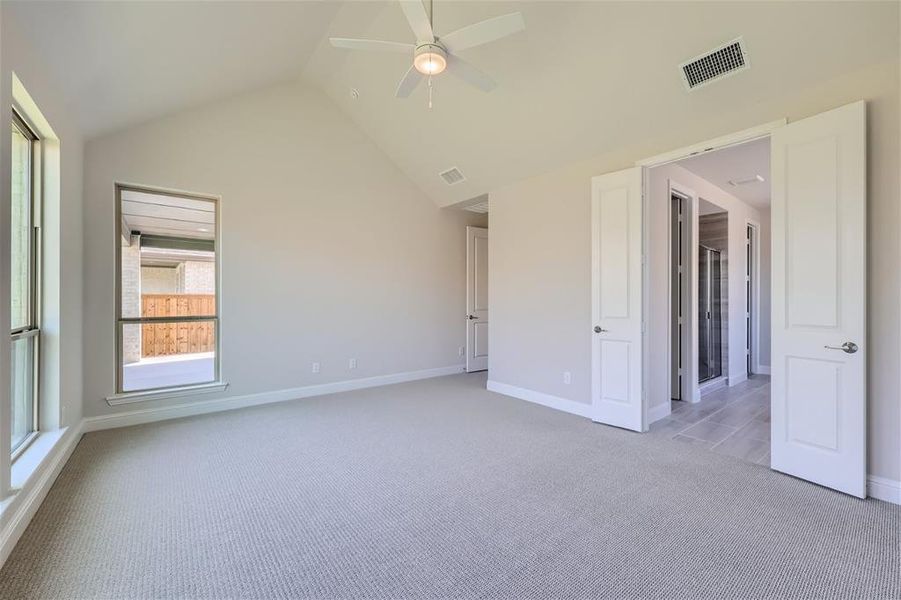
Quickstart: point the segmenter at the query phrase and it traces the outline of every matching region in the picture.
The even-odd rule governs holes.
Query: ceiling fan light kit
[[[342,38],[330,38],[331,45],[347,49],[392,52],[412,52],[413,63],[396,88],[395,97],[407,98],[424,78],[429,79],[429,108],[431,108],[431,77],[446,71],[483,91],[489,92],[497,86],[492,78],[458,56],[458,52],[503,38],[524,29],[525,25],[522,14],[517,12],[485,20],[442,36],[440,40],[434,33],[432,20],[421,0],[400,0],[401,7],[416,38],[416,44],[407,44],[399,42]]]
[[[413,61],[414,66],[418,72],[430,76],[442,73],[447,68],[447,52],[440,45],[432,43],[426,43],[416,48]]]

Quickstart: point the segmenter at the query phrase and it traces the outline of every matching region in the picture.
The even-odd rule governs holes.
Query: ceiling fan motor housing
[[[447,65],[447,52],[445,48],[437,43],[426,42],[417,46],[414,52],[414,65],[417,71],[426,75],[435,75],[444,71]]]

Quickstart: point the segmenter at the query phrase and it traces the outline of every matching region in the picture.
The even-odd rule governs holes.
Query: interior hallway
[[[718,453],[735,457],[747,462],[770,466],[770,380],[769,376],[755,375],[734,387],[724,387],[704,395],[699,403],[672,401],[672,415],[652,424],[649,431],[654,435],[668,437],[686,444],[706,448]]]

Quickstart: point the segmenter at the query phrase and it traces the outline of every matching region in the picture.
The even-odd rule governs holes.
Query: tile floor
[[[720,388],[703,396],[700,402],[694,404],[680,401],[672,401],[672,411],[671,415],[652,424],[649,430],[654,434],[667,436],[684,443],[708,448],[712,451],[730,455],[745,461],[770,466],[770,380],[768,376],[755,375],[735,387]]]

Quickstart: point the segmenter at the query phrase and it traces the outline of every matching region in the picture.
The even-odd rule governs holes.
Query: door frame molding
[[[696,191],[673,179],[668,179],[668,187],[669,197],[678,196],[684,203],[686,218],[683,222],[684,244],[688,243],[688,252],[684,262],[683,281],[686,288],[683,292],[684,311],[683,316],[683,332],[688,332],[681,345],[682,363],[685,371],[690,374],[696,372],[698,356],[698,345],[696,321],[698,299],[697,294],[697,267],[698,257],[697,243],[698,231],[697,220],[699,209],[698,195]],[[693,403],[700,401],[700,388],[697,379],[683,374],[680,396],[684,402]],[[668,330],[667,364],[672,368],[672,340],[674,333],[670,318]],[[668,227],[667,264],[672,265],[672,230]],[[672,287],[673,283],[670,269],[669,293],[667,301],[668,315],[672,315]],[[672,399],[672,383],[670,382],[669,391]],[[645,384],[649,384],[649,372]],[[649,311],[649,304],[645,311]]]
[[[751,344],[751,362],[753,374],[764,374],[769,375],[769,366],[767,365],[766,373],[762,373],[759,351],[760,345],[760,278],[761,274],[760,263],[761,252],[760,247],[760,241],[761,223],[747,218],[745,222],[746,227],[751,227],[755,231],[752,243],[752,261],[751,284],[752,302],[751,317],[752,321]]]

